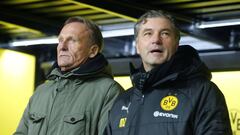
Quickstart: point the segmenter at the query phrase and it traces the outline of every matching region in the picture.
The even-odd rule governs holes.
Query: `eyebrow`
[[[153,31],[153,28],[146,28],[142,30],[143,33],[147,31]],[[172,30],[168,28],[163,28],[165,29],[160,30],[160,32],[164,31],[168,31],[171,32]]]
[[[144,28],[142,31],[142,32],[151,31],[154,29],[150,28]]]

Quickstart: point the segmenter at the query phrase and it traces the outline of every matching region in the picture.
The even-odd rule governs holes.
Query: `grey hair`
[[[96,24],[92,21],[79,16],[74,16],[76,17],[71,17],[66,20],[64,24],[64,25],[74,22],[79,22],[84,24],[91,30],[90,39],[92,43],[92,44],[96,44],[99,48],[99,52],[102,52],[104,44],[103,43],[103,37],[100,29],[97,24]]]
[[[179,28],[178,28],[176,23],[175,20],[172,15],[167,12],[160,10],[150,10],[148,11],[140,17],[134,26],[134,31],[135,39],[137,39],[141,25],[149,18],[155,18],[160,17],[168,19],[172,24],[174,28],[175,32],[175,33],[177,40],[180,40],[180,33]]]

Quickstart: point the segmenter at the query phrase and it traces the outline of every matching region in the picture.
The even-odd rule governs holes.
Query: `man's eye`
[[[168,32],[163,32],[162,31],[161,36],[169,36],[171,34]]]
[[[69,42],[70,42],[74,43],[78,41],[77,39],[71,38],[70,37]]]
[[[69,40],[72,42],[76,42],[76,40],[74,39]]]
[[[151,32],[146,32],[145,31],[144,36],[148,36],[152,34]]]

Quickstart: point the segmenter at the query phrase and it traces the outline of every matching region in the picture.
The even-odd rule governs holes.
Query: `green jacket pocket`
[[[43,114],[37,113],[33,112],[35,113],[30,113],[29,118],[30,116],[29,121],[29,126],[28,130],[29,128],[28,134],[35,135],[36,135],[40,134],[41,128],[42,128],[45,117],[45,115]]]
[[[86,123],[85,119],[85,115],[83,114],[75,113],[77,114],[69,114],[65,115],[63,121],[64,121],[63,128],[64,135],[77,135],[75,134],[81,135],[85,135],[85,127]]]

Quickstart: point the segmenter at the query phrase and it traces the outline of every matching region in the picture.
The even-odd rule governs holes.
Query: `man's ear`
[[[138,40],[137,37],[135,41],[135,45],[137,53],[137,54],[141,54],[139,53]]]
[[[90,52],[89,57],[92,58],[94,57],[98,54],[99,50],[99,46],[97,45],[93,45],[90,47],[90,51],[89,54]]]

